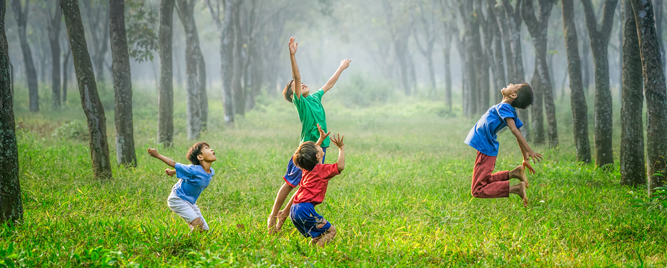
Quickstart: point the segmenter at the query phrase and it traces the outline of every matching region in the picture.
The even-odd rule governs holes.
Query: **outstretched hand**
[[[347,69],[349,67],[349,63],[352,61],[348,59],[343,59],[345,60],[341,61],[340,68],[345,69]]]
[[[319,123],[317,124],[319,135],[319,140],[323,140],[322,141],[328,137],[330,133],[330,132],[325,133],[321,127]]]
[[[528,160],[524,160],[522,163],[522,166],[529,171],[530,174],[534,174],[536,173],[535,169],[531,166]]]
[[[340,134],[337,134],[330,138],[333,143],[340,149],[343,149],[344,145],[343,138],[344,140],[344,136],[341,137]]]
[[[531,150],[531,151],[526,153],[526,157],[533,160],[534,163],[538,163],[541,162],[542,158],[542,155]]]
[[[157,150],[153,148],[149,148],[148,151],[147,151],[150,156],[154,157],[158,157],[159,155],[158,151]]]
[[[289,45],[289,50],[291,55],[294,55],[296,53],[298,44],[299,43],[295,42],[295,38],[293,36],[290,38]]]
[[[165,171],[168,176],[172,176],[176,174],[176,171],[174,170],[169,169],[165,169]]]

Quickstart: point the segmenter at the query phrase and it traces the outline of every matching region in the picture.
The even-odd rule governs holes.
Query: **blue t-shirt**
[[[519,118],[514,107],[506,103],[499,103],[499,104],[492,106],[481,118],[470,131],[465,141],[465,143],[476,149],[483,154],[490,156],[497,156],[499,147],[499,144],[497,140],[497,133],[502,129],[507,126],[506,118],[513,118],[517,128],[521,128],[523,124]]]
[[[205,171],[201,165],[184,165],[180,163],[175,164],[176,175],[180,180],[173,186],[172,191],[174,191],[178,197],[193,204],[195,204],[202,191],[208,186],[215,173],[214,169],[210,167],[210,174]]]

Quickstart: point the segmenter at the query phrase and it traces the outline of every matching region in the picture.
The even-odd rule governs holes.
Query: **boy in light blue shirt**
[[[171,159],[159,154],[156,149],[150,148],[148,150],[149,155],[159,159],[168,165],[175,168],[175,170],[167,169],[165,171],[167,175],[171,176],[176,175],[179,180],[172,188],[171,193],[168,198],[167,203],[170,209],[185,220],[189,224],[190,230],[208,231],[209,227],[196,204],[197,199],[210,182],[215,173],[211,165],[216,159],[215,153],[206,142],[198,142],[188,150],[187,157],[192,164],[186,165],[178,163]]]

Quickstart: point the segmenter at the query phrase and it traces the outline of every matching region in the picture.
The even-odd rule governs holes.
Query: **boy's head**
[[[324,155],[324,152],[322,148],[311,141],[308,141],[301,144],[298,148],[296,152],[293,157],[293,161],[295,165],[303,169],[310,171],[320,162]]]
[[[511,100],[511,106],[521,109],[525,109],[533,103],[533,94],[532,87],[527,83],[523,83],[519,84],[510,84],[506,87],[500,90],[504,99],[508,99]]]
[[[294,92],[293,88],[294,84],[294,80],[291,80],[285,87],[283,90],[283,95],[286,100],[290,102],[292,102]],[[309,87],[302,83],[301,86],[301,92],[302,96],[307,97],[309,94]]]
[[[211,163],[217,159],[214,152],[206,142],[197,142],[190,148],[186,156],[190,162],[194,165],[201,165],[201,162],[204,161]]]

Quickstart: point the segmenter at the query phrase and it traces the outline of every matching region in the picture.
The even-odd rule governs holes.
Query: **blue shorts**
[[[296,188],[299,184],[302,178],[302,170],[293,163],[293,157],[290,157],[290,159],[288,163],[286,173],[284,177],[285,182],[291,186]],[[324,162],[326,155],[326,151],[327,147],[322,147],[323,151],[325,154],[322,160],[322,162]]]
[[[296,203],[291,206],[290,217],[292,222],[302,235],[306,237],[310,237],[314,238],[319,236],[333,226],[320,215],[316,212],[312,203]]]

